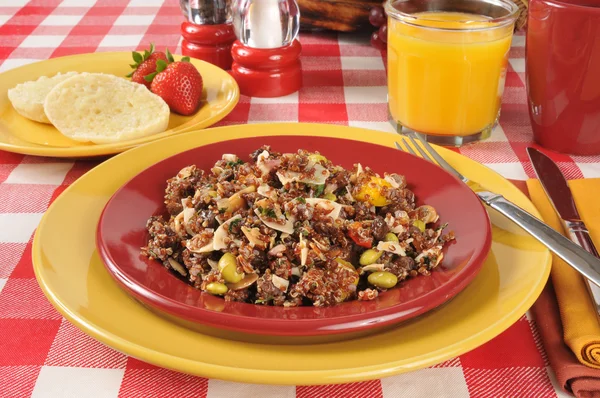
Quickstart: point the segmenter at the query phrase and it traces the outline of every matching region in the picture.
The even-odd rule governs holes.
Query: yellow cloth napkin
[[[583,278],[579,273],[557,257],[553,256],[551,277],[555,290],[563,326],[564,340],[582,364],[591,367],[600,369],[600,326],[595,311],[595,306],[589,294]],[[578,211],[590,232],[596,248],[600,249],[600,179],[569,180],[569,185],[573,194]],[[541,185],[538,180],[528,180],[527,184],[532,201],[539,211],[547,224],[558,231],[564,233],[559,217],[555,212]]]

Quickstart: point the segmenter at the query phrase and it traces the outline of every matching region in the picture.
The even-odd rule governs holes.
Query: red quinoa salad
[[[306,305],[329,306],[349,300],[370,300],[408,278],[426,277],[442,262],[444,246],[455,237],[452,232],[444,234],[445,225],[439,225],[437,211],[427,204],[416,206],[414,193],[408,188],[405,177],[394,173],[378,174],[358,163],[350,170],[336,165],[317,152],[278,153],[266,145],[252,153],[247,163],[233,154],[226,154],[207,172],[193,165],[187,166],[167,181],[165,193],[166,216],[153,216],[147,221],[148,242],[141,253],[156,260],[179,275],[195,288],[231,301],[290,307]]]

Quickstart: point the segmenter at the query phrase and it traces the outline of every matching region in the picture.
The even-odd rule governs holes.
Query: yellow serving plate
[[[134,140],[130,140],[117,143],[100,145],[74,141],[63,135],[52,125],[31,121],[16,112],[9,101],[7,91],[22,82],[36,79],[41,76],[51,76],[57,73],[71,71],[105,73],[123,77],[132,70],[128,65],[132,63],[131,52],[100,52],[55,58],[22,66],[0,74],[0,150],[41,156],[62,157],[88,157],[108,155],[121,152],[127,149],[177,133],[209,127],[225,117],[235,106],[239,99],[239,88],[234,79],[225,71],[209,63],[191,58],[191,63],[198,69],[204,79],[203,102],[200,108],[194,115],[185,117],[171,112],[168,128],[164,132]],[[182,57],[175,55],[176,61]]]
[[[252,136],[292,135],[340,137],[393,147],[397,135],[341,126],[306,124],[255,124],[212,129],[211,134],[192,132],[177,135],[130,150],[99,165],[70,186],[52,205],[42,219],[33,243],[33,264],[38,281],[47,297],[65,317],[86,333],[119,351],[153,364],[191,374],[240,382],[271,384],[323,384],[349,382],[380,378],[429,366],[454,357],[473,349],[495,337],[520,318],[538,297],[549,275],[551,256],[545,248],[509,223],[494,226],[491,252],[479,274],[466,289],[445,305],[420,317],[378,334],[336,343],[294,345],[273,345],[235,341],[204,335],[170,322],[152,313],[121,290],[106,271],[95,249],[95,229],[102,209],[114,192],[129,179],[147,167],[167,157],[191,148],[220,141]],[[540,215],[523,193],[495,172],[457,153],[439,149],[444,158],[466,176],[501,194],[535,215]]]

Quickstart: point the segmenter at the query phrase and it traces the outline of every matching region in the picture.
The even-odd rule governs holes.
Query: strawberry
[[[203,87],[203,81],[201,76],[197,69],[189,62],[189,57],[184,57],[179,61],[175,62],[168,49],[166,53],[169,63],[163,60],[158,60],[156,72],[145,77],[146,80],[152,82],[150,88],[152,92],[160,96],[169,106],[173,112],[183,115],[190,115],[196,112],[200,105]]]
[[[156,72],[156,63],[159,59],[165,61],[169,60],[164,52],[154,52],[154,46],[152,43],[149,51],[145,50],[143,56],[136,52],[131,52],[135,63],[130,66],[135,70],[126,76],[131,77],[131,81],[145,85],[149,90],[151,82],[146,80],[145,76],[149,75]]]

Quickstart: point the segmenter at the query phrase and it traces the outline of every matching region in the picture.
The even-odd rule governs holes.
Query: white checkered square
[[[503,128],[499,125],[497,125],[492,131],[492,132],[489,138],[484,141],[488,142],[508,142],[508,139],[505,134]]]
[[[526,36],[522,35],[518,35],[513,36],[511,44],[512,47],[523,47],[525,46]]]
[[[3,0],[2,5],[5,6],[9,5],[12,7],[20,7],[25,6],[28,2],[29,4],[30,0]]]
[[[0,292],[2,292],[2,290],[5,285],[7,281],[7,279],[5,278],[0,278]]]
[[[10,59],[6,59],[0,66],[0,72],[1,72],[28,64],[40,61],[39,59],[32,59],[16,58],[12,58]]]
[[[96,2],[98,0],[65,0],[61,3],[60,3],[59,7],[89,7],[93,6]]]
[[[349,126],[385,132],[392,133],[397,133],[393,125],[389,122],[376,122],[354,121],[349,121]]]
[[[370,86],[366,87],[344,87],[345,100],[347,104],[353,104],[380,103],[387,103],[387,99],[388,91],[386,86]]]
[[[515,72],[525,72],[525,59],[523,58],[512,58],[510,59],[509,60],[510,64]]]
[[[68,171],[73,167],[73,163],[69,162],[62,163],[44,163],[40,164],[30,163],[21,163],[13,170],[7,179],[5,183],[22,184],[40,184],[59,185],[63,182]]]
[[[124,369],[100,369],[68,367],[56,367],[44,366],[41,370],[32,394],[32,398],[52,397],[71,398],[117,398],[120,386],[124,373]]]
[[[342,56],[341,58],[340,56],[342,68],[345,70],[385,70],[383,61],[381,57],[358,57]]]
[[[117,19],[114,24],[116,26],[150,26],[155,17],[154,15],[120,15]]]
[[[484,165],[495,171],[504,177],[504,178],[516,180],[527,180],[527,175],[524,169],[522,164],[519,162],[512,162],[508,163],[484,163]]]
[[[59,46],[63,41],[66,37],[66,35],[31,35],[26,37],[20,45],[21,48],[55,48]]]
[[[213,379],[209,379],[207,398],[215,398],[246,397],[277,398],[296,398],[296,388],[293,386],[276,386],[268,385],[248,384],[236,383]]]
[[[128,5],[128,7],[145,7],[162,6],[164,2],[164,0],[131,0]]]
[[[0,25],[2,25],[6,23],[12,16],[13,15],[1,14],[0,15]]]
[[[386,398],[398,398],[405,397],[418,398],[441,397],[454,398],[469,398],[469,392],[461,367],[451,367],[449,368],[430,368],[381,379],[383,395]]]
[[[74,26],[78,24],[83,17],[83,15],[50,15],[40,23],[43,26]]]
[[[269,98],[251,97],[250,99],[251,103],[256,104],[299,104],[299,92],[295,92],[288,95],[280,97],[273,98]]]
[[[600,163],[577,163],[577,165],[581,171],[583,175],[584,178],[596,178],[600,176]]]
[[[136,47],[141,41],[144,36],[140,34],[138,35],[106,35],[100,43],[98,47]]]
[[[43,213],[5,213],[0,215],[0,242],[7,243],[27,243],[31,237],[34,231],[37,227],[42,217]]]

